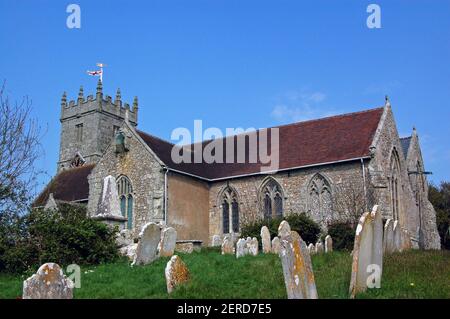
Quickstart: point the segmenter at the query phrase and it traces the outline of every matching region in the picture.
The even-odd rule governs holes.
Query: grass
[[[169,298],[226,298],[238,299],[245,298],[286,298],[286,294],[279,257],[275,255],[260,255],[256,257],[248,256],[238,259],[231,255],[221,255],[219,251],[214,249],[206,249],[201,252],[188,255],[180,254],[192,274],[190,282],[177,288]],[[411,251],[400,254],[385,256],[381,289],[372,289],[365,293],[358,295],[358,298],[450,298],[450,251]],[[74,298],[168,298],[163,270],[169,258],[161,258],[150,265],[131,268],[126,261],[82,268],[81,289],[75,289]],[[348,252],[335,252],[328,254],[312,256],[313,267],[319,298],[348,298],[348,293],[351,265],[351,257]],[[21,295],[23,276],[0,274],[0,298],[16,298]]]

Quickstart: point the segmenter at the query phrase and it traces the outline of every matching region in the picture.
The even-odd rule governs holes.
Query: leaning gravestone
[[[248,246],[249,251],[248,252],[249,254],[253,256],[257,256],[259,251],[258,240],[254,237],[253,237],[250,242]]]
[[[23,299],[73,299],[73,293],[74,283],[64,275],[62,270],[58,264],[52,263],[46,263],[41,265],[36,274],[33,275],[23,282]]]
[[[152,262],[158,258],[158,247],[161,237],[161,226],[155,223],[151,222],[144,225],[139,235],[139,239],[135,255],[132,266],[137,265],[144,265],[148,264]]]
[[[242,238],[240,238],[237,243],[236,246],[236,258],[244,257],[246,254],[245,252],[246,240]]]
[[[277,254],[279,254],[281,248],[280,239],[278,237],[274,237],[272,240],[271,245],[272,249],[272,253]]]
[[[222,251],[222,255],[227,254],[234,254],[234,246],[233,242],[229,236],[227,234],[224,239],[221,247]]]
[[[160,242],[158,246],[158,250],[159,256],[165,257],[169,257],[173,255],[175,250],[176,244],[177,234],[176,230],[172,227],[166,227],[162,232],[161,238]]]
[[[288,299],[316,299],[318,298],[310,256],[305,243],[297,232],[293,231],[288,235],[284,234],[281,240],[281,247],[280,256]]]
[[[383,250],[385,254],[389,254],[393,252],[394,250],[394,242],[393,223],[394,223],[392,219],[387,219],[387,220],[384,227],[383,244]]]
[[[400,252],[401,250],[401,231],[402,231],[399,223],[398,220],[395,220],[393,226],[393,251],[396,252]]]
[[[261,229],[260,236],[261,234],[262,247],[263,253],[268,254],[266,253],[271,253],[272,248],[271,247],[271,239],[270,232],[267,226],[263,226]]]
[[[190,277],[188,268],[178,255],[173,255],[167,264],[165,270],[165,274],[167,290],[169,294],[179,285],[188,281]]]
[[[220,236],[216,234],[217,235],[213,235],[212,242],[212,247],[217,247],[221,246],[221,241],[222,243]]]
[[[316,254],[316,252],[315,245],[311,243],[308,245],[308,251],[310,255],[312,255]]]
[[[325,238],[325,253],[328,253],[333,251],[333,241],[330,235],[327,235]]]
[[[367,212],[362,215],[357,226],[354,244],[351,280],[349,289],[351,298],[354,298],[358,292],[364,292],[367,288],[367,281],[368,277],[374,270],[370,271],[371,267],[378,266],[379,274],[381,280],[382,269],[383,245],[382,219],[381,214],[378,210],[378,205],[375,205],[371,213]]]
[[[315,250],[316,254],[322,254],[324,252],[324,248],[322,242],[318,241],[320,242],[317,242],[315,246]]]

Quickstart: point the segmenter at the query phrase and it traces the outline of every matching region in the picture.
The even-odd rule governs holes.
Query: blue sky
[[[59,121],[60,99],[63,91],[67,91],[69,99],[75,99],[80,85],[84,86],[85,95],[94,94],[97,78],[86,76],[86,69],[95,69],[95,62],[105,62],[104,93],[114,96],[117,88],[121,88],[123,100],[132,103],[133,96],[138,95],[140,106],[140,129],[169,140],[172,130],[178,127],[193,129],[194,119],[203,119],[203,127],[218,127],[224,131],[228,127],[265,127],[333,114],[362,110],[383,105],[385,94],[389,94],[401,136],[409,135],[414,124],[420,136],[427,170],[433,171],[432,181],[450,180],[450,106],[450,0],[421,1],[413,0],[366,1],[348,0],[335,1],[187,0],[135,1],[34,1],[0,0],[0,79],[6,79],[9,97],[19,99],[26,94],[32,99],[35,115],[43,126],[48,126],[44,141],[45,155],[38,165],[48,173],[41,181],[46,182],[55,172],[59,146],[60,125]],[[366,27],[367,7],[371,2],[381,6],[381,29],[370,29]],[[81,29],[68,29],[66,8],[71,2],[81,6]]]

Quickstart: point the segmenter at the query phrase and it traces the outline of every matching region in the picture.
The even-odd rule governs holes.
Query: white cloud
[[[271,115],[274,119],[280,122],[295,122],[309,120],[333,115],[340,113],[320,105],[322,102],[326,100],[327,96],[322,92],[317,91],[311,92],[304,90],[298,91],[289,91],[278,98],[278,102],[272,110]]]

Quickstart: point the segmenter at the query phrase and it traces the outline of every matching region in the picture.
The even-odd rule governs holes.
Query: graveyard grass
[[[286,298],[286,294],[279,257],[272,254],[265,255],[261,254],[256,257],[248,256],[236,259],[234,255],[221,255],[218,249],[204,249],[201,253],[179,254],[190,270],[191,278],[190,282],[177,288],[169,298]],[[450,251],[411,251],[403,253],[385,256],[381,289],[373,289],[356,297],[359,298],[450,298]],[[164,270],[169,258],[161,258],[150,265],[131,267],[126,261],[96,266],[82,267],[81,288],[74,291],[75,298],[167,298]],[[313,267],[319,298],[348,298],[351,264],[351,255],[347,252],[334,252],[332,253],[312,256]],[[22,282],[27,276],[16,276],[0,274],[0,298],[16,298],[21,296]]]

